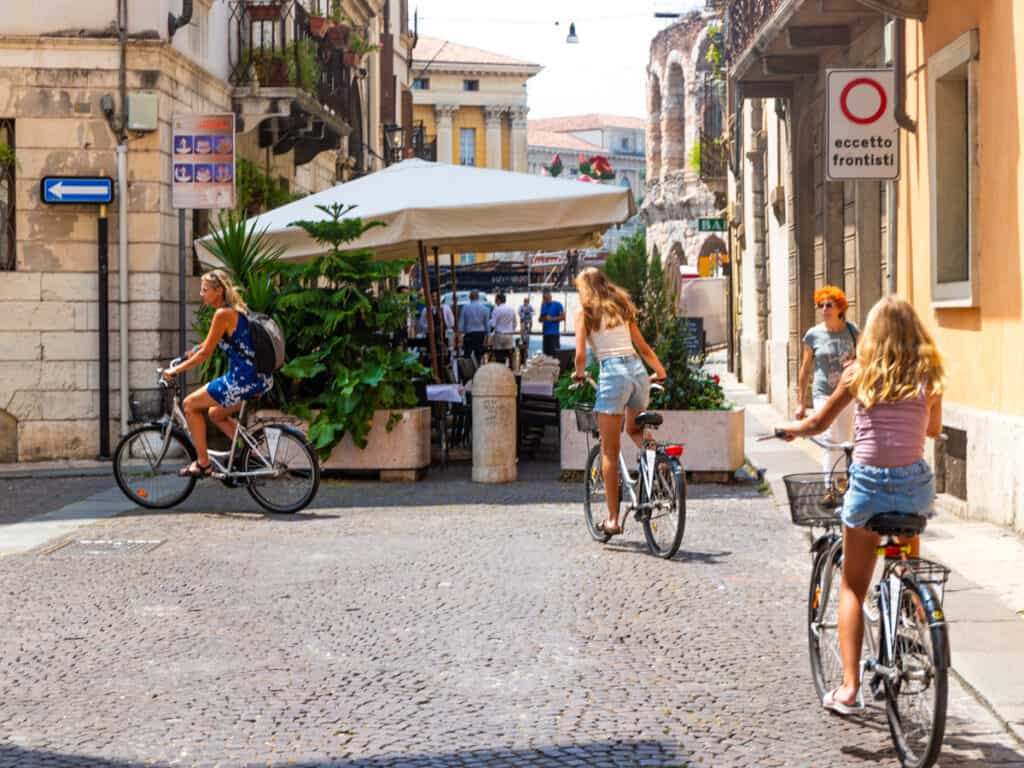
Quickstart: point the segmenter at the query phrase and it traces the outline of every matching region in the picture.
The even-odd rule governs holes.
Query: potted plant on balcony
[[[260,1],[250,0],[246,5],[246,12],[250,20],[256,22],[270,22],[280,20],[282,13],[282,0],[262,0]]]
[[[248,49],[243,55],[243,59],[249,62],[247,69],[255,78],[259,86],[266,87],[280,87],[290,85],[289,62],[282,50],[273,50],[261,48]]]
[[[380,50],[380,45],[369,43],[357,34],[353,33],[349,36],[348,47],[344,54],[344,65],[352,67],[356,67],[360,65],[363,56]]]
[[[414,354],[392,344],[392,335],[404,327],[409,302],[402,294],[386,288],[408,265],[400,261],[379,262],[370,250],[344,250],[375,224],[345,217],[355,206],[320,207],[329,216],[326,220],[293,222],[329,250],[303,264],[277,263],[275,270],[281,290],[276,312],[284,330],[289,359],[277,377],[282,409],[307,422],[309,439],[325,461],[324,468],[393,471],[417,470],[429,465],[429,408],[418,408],[413,380],[427,372]]]

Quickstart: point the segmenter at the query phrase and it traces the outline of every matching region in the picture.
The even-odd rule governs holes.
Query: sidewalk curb
[[[34,468],[30,462],[10,465],[0,465],[0,480],[49,479],[87,477],[108,475],[113,479],[113,471],[112,466],[109,462],[99,463],[92,463],[80,466],[76,465],[56,467],[45,465]]]

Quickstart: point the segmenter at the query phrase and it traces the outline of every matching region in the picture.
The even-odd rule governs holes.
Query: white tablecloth
[[[427,384],[426,391],[428,401],[437,402],[443,402],[464,403],[463,386],[455,384]]]
[[[540,380],[524,380],[521,384],[521,394],[525,395],[544,396],[549,397],[553,395],[553,385],[550,381]]]

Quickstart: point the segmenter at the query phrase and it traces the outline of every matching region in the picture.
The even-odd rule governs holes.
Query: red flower
[[[720,382],[720,377],[717,375],[713,375],[713,381],[714,381],[716,385],[721,383]]]
[[[612,168],[607,158],[600,156],[596,156],[590,159],[590,165],[593,171],[598,174],[601,175],[609,174],[613,172]]]

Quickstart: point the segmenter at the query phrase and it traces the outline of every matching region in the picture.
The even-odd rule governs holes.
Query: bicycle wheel
[[[819,701],[830,691],[840,686],[843,680],[843,670],[838,637],[838,613],[841,578],[841,550],[833,551],[834,538],[816,554],[812,570],[808,598],[808,633],[809,655],[813,680]]]
[[[681,464],[675,459],[659,453],[655,459],[652,486],[648,491],[649,513],[643,515],[643,527],[648,546],[652,554],[667,559],[673,557],[679,549],[685,529],[685,476]]]
[[[596,525],[607,518],[607,506],[602,467],[601,445],[598,441],[592,448],[588,457],[585,469],[584,483],[585,487],[584,506],[584,515],[588,531],[593,539],[605,544],[611,537],[599,530]]]
[[[273,469],[275,474],[246,478],[246,487],[252,498],[269,511],[281,513],[295,513],[306,507],[316,495],[320,480],[320,465],[316,454],[300,431],[286,426],[267,426],[252,433],[256,446],[255,450],[247,445],[240,464],[249,472]]]
[[[189,437],[177,428],[172,429],[165,446],[163,427],[154,424],[139,427],[127,433],[119,442],[114,455],[113,465],[116,482],[124,494],[137,505],[152,509],[164,509],[172,507],[184,501],[195,488],[196,477],[181,477],[178,472],[196,459],[196,451]]]
[[[886,664],[897,671],[896,679],[886,681],[886,711],[892,737],[902,765],[908,768],[930,768],[938,758],[944,735],[948,694],[948,637],[939,602],[930,586],[919,582],[912,575],[905,575],[902,580],[903,588],[900,596],[893,656]],[[929,615],[938,620],[936,624],[928,624]]]

